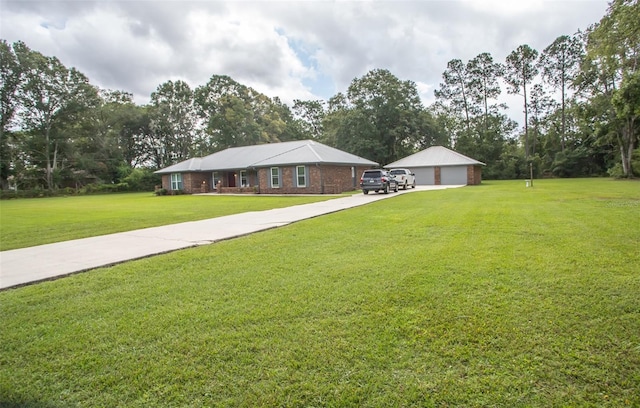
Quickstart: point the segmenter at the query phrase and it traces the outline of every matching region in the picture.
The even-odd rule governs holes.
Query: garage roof
[[[445,166],[474,165],[485,165],[485,163],[473,159],[442,146],[433,146],[424,150],[384,166],[386,168],[409,168],[422,167]]]
[[[276,166],[314,164],[329,164],[375,166],[379,164],[363,158],[323,144],[312,140],[295,141],[231,148],[200,158],[189,159],[155,172],[161,174],[185,172],[232,170]]]

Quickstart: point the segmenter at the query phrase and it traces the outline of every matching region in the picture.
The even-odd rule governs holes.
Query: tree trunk
[[[45,154],[46,166],[45,170],[46,174],[45,173],[47,188],[48,190],[52,190],[53,179],[52,177],[51,154],[50,149],[51,151],[50,142],[50,129],[48,126],[45,130]]]
[[[621,160],[623,172],[623,176],[627,178],[632,178],[633,176],[632,163],[631,165],[634,146],[634,119],[628,119],[627,122],[620,133],[618,133],[618,142],[620,150]]]
[[[529,160],[529,145],[528,124],[528,105],[527,100],[526,83],[527,82],[523,81],[524,106],[525,124],[525,160]]]
[[[565,78],[563,72],[561,80],[561,107],[562,119],[561,142],[561,151],[564,152],[565,150],[566,125],[565,92]]]
[[[464,102],[465,117],[466,121],[466,126],[468,134],[470,135],[471,133],[470,125],[469,110],[465,88],[463,83],[462,88],[462,94]]]
[[[58,143],[56,140],[54,147],[53,160],[51,172],[51,176],[52,188],[55,189],[56,189],[57,186],[55,184],[53,178],[53,173],[57,168],[57,157],[58,147]]]
[[[625,176],[629,178],[633,178],[632,158],[635,147],[634,140],[635,129],[634,125],[635,119],[630,117],[626,130],[625,140],[627,147],[626,157],[623,156],[622,160],[626,160],[626,169]]]
[[[621,158],[624,178],[625,177],[630,177],[629,174],[630,174],[629,169],[629,163],[626,157],[626,150],[625,148],[621,143],[620,148]]]

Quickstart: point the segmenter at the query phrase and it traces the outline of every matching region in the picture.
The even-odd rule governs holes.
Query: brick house
[[[424,150],[384,166],[386,169],[397,168],[405,168],[411,171],[415,174],[417,185],[477,185],[481,184],[482,166],[486,164],[441,146],[433,146]]]
[[[358,188],[360,175],[365,170],[378,165],[374,162],[311,140],[293,141],[231,148],[200,158],[192,158],[157,171],[162,177],[162,187],[169,191],[181,190],[186,193],[204,193],[208,192],[231,193],[280,194],[337,194]]]

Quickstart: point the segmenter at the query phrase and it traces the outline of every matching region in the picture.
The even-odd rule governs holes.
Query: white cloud
[[[416,88],[421,99],[426,107],[427,106],[435,102],[435,99],[432,94],[434,87],[433,85],[418,81],[416,84]]]
[[[193,87],[204,85],[213,74],[227,75],[272,97],[277,96],[289,103],[294,99],[327,99],[340,91],[344,92],[352,80],[375,68],[386,68],[401,79],[415,81],[426,106],[433,102],[433,93],[449,60],[456,58],[466,61],[483,52],[490,52],[496,61],[502,62],[508,53],[524,42],[541,51],[559,35],[570,34],[598,21],[606,12],[607,0],[532,0],[510,1],[488,0],[337,1],[224,1],[220,0],[164,1],[94,1],[0,0],[0,37],[10,42],[20,40],[46,55],[57,56],[66,66],[74,66],[87,75],[94,85],[133,92],[138,103],[146,103],[157,86],[168,80],[183,79]]]

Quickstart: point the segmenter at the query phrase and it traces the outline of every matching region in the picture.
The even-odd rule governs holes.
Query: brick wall
[[[470,165],[468,166],[467,167],[467,185],[477,185],[481,184],[481,176],[482,170],[481,166],[478,166]]]
[[[183,173],[183,190],[187,193],[197,193],[208,192],[210,187],[209,174],[207,173]]]
[[[210,180],[210,173],[182,173],[182,182],[183,186],[182,191],[191,194],[206,192],[211,191]],[[162,188],[171,191],[171,174],[162,174]]]
[[[227,186],[227,173],[223,173],[221,180],[220,192],[225,193],[295,194],[339,194],[343,192],[358,189],[360,178],[363,172],[372,167],[356,167],[354,177],[350,166],[325,166],[307,165],[307,187],[297,187],[296,174],[296,166],[280,167],[280,188],[270,188],[270,168],[262,168],[257,170],[257,180],[253,172],[248,173],[248,181],[252,187],[244,188]],[[211,185],[211,172],[201,173],[182,173],[183,192],[190,194],[202,193],[214,191]],[[169,174],[163,174],[162,179],[162,188],[171,191],[171,179]]]
[[[162,177],[162,188],[166,190],[169,190],[170,188],[170,175],[167,174],[163,174]]]
[[[307,168],[307,187],[297,187],[295,175],[296,170],[296,166],[284,167],[280,167],[280,188],[270,188],[270,168],[262,168],[258,170],[259,188],[259,193],[264,194],[339,194],[345,191],[350,191],[358,188],[360,176],[365,169],[369,169],[371,167],[357,167],[355,171],[355,176],[352,177],[351,166],[323,166],[309,165]]]

